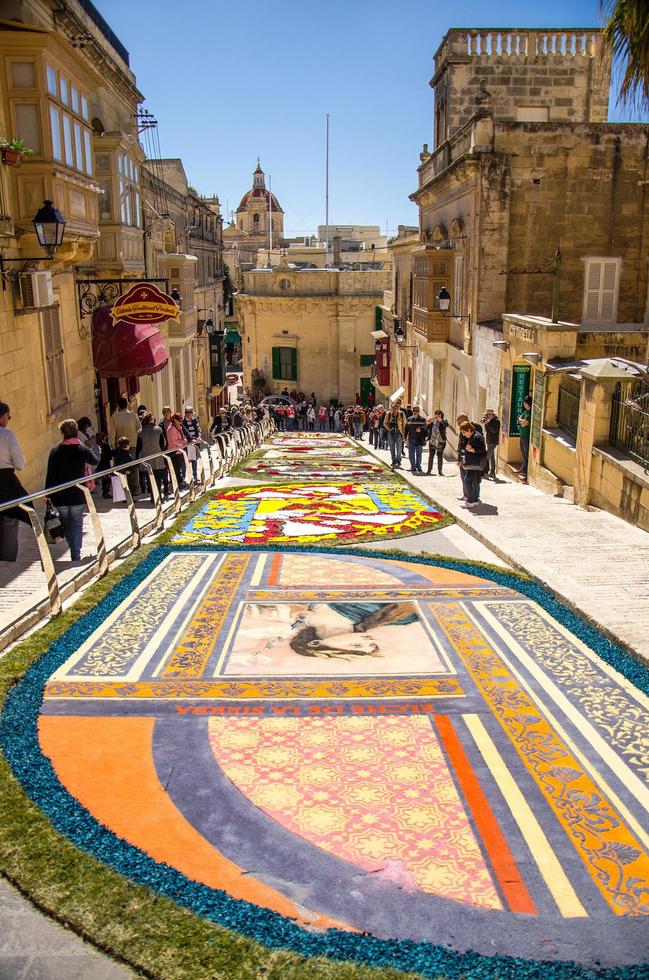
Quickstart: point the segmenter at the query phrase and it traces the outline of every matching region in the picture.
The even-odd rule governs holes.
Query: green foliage
[[[15,138],[6,143],[6,148],[14,150],[22,153],[28,156],[33,154],[33,149],[25,145],[24,140]]]
[[[649,0],[602,0],[601,7],[606,20],[604,31],[605,50],[612,59],[614,67],[620,71],[622,77],[619,100],[623,105],[641,111],[649,110]]]

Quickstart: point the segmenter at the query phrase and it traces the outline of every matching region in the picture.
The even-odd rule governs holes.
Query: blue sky
[[[449,27],[586,27],[600,24],[598,0],[545,1],[541,9],[517,2],[490,4],[460,0],[448,5],[424,0],[230,0],[95,0],[97,7],[130,52],[131,64],[148,108],[158,119],[162,155],[182,158],[190,181],[202,194],[218,193],[223,207],[234,210],[251,183],[257,155],[285,212],[285,231],[291,235],[314,229],[325,221],[325,114],[330,113],[330,223],[387,224],[391,233],[399,223],[417,224],[417,213],[407,196],[415,189],[421,144],[432,143],[433,94],[429,86],[434,52]]]

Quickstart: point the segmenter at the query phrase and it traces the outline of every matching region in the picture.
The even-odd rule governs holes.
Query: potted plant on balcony
[[[29,147],[27,147],[22,139],[12,139],[2,145],[2,159],[5,164],[15,167],[20,167],[24,156],[28,156],[33,154],[33,150]]]

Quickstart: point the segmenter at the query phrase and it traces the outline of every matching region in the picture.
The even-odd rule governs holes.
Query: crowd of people
[[[185,458],[189,460],[194,481],[198,481],[198,456],[205,439],[192,405],[185,406],[183,415],[166,405],[159,420],[141,404],[135,413],[129,409],[127,400],[122,396],[108,422],[107,433],[95,432],[90,418],[68,419],[60,423],[61,442],[50,451],[44,489],[87,477],[93,472],[123,465],[131,496],[153,495],[151,475],[163,500],[171,493],[169,471],[161,451],[169,454],[180,489],[187,488]],[[283,389],[284,402],[271,403],[268,408],[248,403],[219,408],[209,428],[210,438],[243,429],[246,424],[264,419],[268,409],[278,431],[327,431],[344,433],[361,442],[366,431],[373,448],[390,451],[391,469],[401,469],[407,451],[411,474],[442,475],[450,425],[440,408],[427,418],[418,405],[403,405],[401,398],[388,407],[361,404],[359,395],[350,406],[335,401],[319,405],[314,392],[309,395]],[[496,454],[500,439],[501,421],[492,409],[487,410],[480,423],[463,414],[456,416],[457,446],[451,448],[456,454],[461,480],[463,505],[470,509],[480,503],[481,480],[496,479]],[[26,463],[14,432],[9,427],[10,407],[0,401],[0,503],[28,495],[17,474]],[[77,486],[53,492],[47,502],[56,507],[73,562],[80,561],[85,495]],[[17,561],[19,521],[29,523],[29,517],[21,507],[0,512],[0,561]],[[522,462],[518,475],[526,484],[529,453],[531,398],[526,396],[518,419]],[[100,486],[103,498],[124,499],[121,481],[114,475],[101,477]],[[150,461],[151,471],[136,460],[154,456]]]
[[[165,405],[159,420],[142,404],[135,412],[129,409],[127,399],[122,396],[108,421],[107,432],[96,432],[89,417],[65,420],[60,424],[61,442],[49,452],[44,490],[122,465],[133,498],[149,495],[154,500],[151,478],[155,480],[160,496],[166,500],[171,492],[169,469],[161,452],[168,452],[180,489],[187,488],[185,459],[189,460],[194,481],[199,481],[198,456],[205,441],[199,420],[190,404],[186,406],[182,414]],[[0,503],[28,495],[17,474],[26,464],[15,433],[8,427],[11,417],[9,405],[0,401]],[[86,497],[80,487],[70,487],[52,493],[47,499],[48,510],[55,508],[73,561],[80,561]],[[210,426],[210,436],[243,429],[246,424],[264,418],[265,409],[248,404],[227,406],[218,410]],[[29,515],[22,509],[17,507],[0,512],[0,561],[17,561],[19,522],[30,523]],[[121,480],[115,475],[107,475],[85,484],[93,492],[101,492],[104,499],[125,500]],[[136,461],[149,457],[150,470]]]
[[[407,450],[411,474],[424,474],[422,463],[427,450],[427,464],[426,475],[432,475],[435,467],[439,476],[443,476],[443,465],[448,442],[447,432],[449,425],[442,410],[438,408],[430,418],[423,415],[418,405],[404,406],[399,398],[388,409],[378,405],[369,415],[370,442],[378,449],[390,449],[391,469],[400,469]],[[457,446],[450,448],[455,452],[461,480],[463,507],[472,508],[480,503],[480,487],[483,479],[496,480],[496,454],[500,440],[501,422],[493,409],[487,409],[481,422],[471,421],[465,413],[456,417]],[[532,402],[529,395],[523,399],[523,408],[518,418],[522,462],[517,474],[523,483],[527,483],[530,427]]]

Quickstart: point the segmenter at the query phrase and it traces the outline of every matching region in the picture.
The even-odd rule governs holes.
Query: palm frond
[[[621,76],[619,100],[624,106],[649,109],[649,0],[602,0],[601,7],[605,19],[604,34],[604,46]]]

